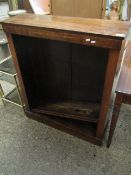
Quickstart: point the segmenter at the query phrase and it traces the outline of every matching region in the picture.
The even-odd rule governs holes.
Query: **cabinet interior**
[[[45,114],[56,117],[57,116],[64,118],[70,118],[84,121],[97,123],[99,115],[102,98],[105,77],[109,51],[108,49],[89,46],[60,41],[45,39],[43,39],[17,35],[13,35],[13,38],[17,56],[22,76],[29,104],[31,110],[40,113]]]

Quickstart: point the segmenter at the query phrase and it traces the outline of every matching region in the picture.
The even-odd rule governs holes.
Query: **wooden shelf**
[[[57,117],[52,117],[36,113],[37,112],[33,112],[26,110],[25,111],[25,112],[28,117],[38,121],[46,124],[60,130],[68,133],[74,136],[76,136],[80,138],[90,142],[97,145],[101,146],[102,145],[102,141],[97,138],[96,137],[96,127],[97,125],[93,123],[83,122],[78,121],[69,119],[64,119]]]
[[[53,101],[45,100],[45,103],[42,105],[38,106],[38,107],[33,109],[33,111],[38,113],[43,114],[49,115],[53,117],[56,116],[64,118],[71,118],[73,119],[85,121],[97,123],[98,121],[99,114],[100,108],[100,103],[95,103],[80,101]]]

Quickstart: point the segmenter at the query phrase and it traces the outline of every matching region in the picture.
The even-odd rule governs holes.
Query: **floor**
[[[7,103],[5,108],[0,100],[0,175],[131,175],[131,106],[123,105],[121,111],[120,116],[110,149],[107,149],[105,144],[107,140],[108,132],[107,133],[104,143],[102,147],[95,146],[89,143],[67,134],[27,118],[24,114],[22,109],[17,107]]]
[[[97,175],[131,175],[131,126],[130,128],[131,120],[131,108],[127,105],[123,105],[118,123],[111,147],[107,149],[105,144],[101,147],[95,146],[89,143],[69,135],[27,118],[26,117],[21,109],[10,104],[7,104],[5,108],[0,104],[0,175]],[[106,143],[106,137],[105,140]]]

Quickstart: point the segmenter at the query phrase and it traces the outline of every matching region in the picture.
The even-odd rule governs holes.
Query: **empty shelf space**
[[[99,141],[96,137],[96,132],[97,124],[95,123],[91,123],[83,121],[79,121],[71,119],[57,117],[53,117],[40,114],[31,111],[27,111],[27,109],[25,112],[29,118],[31,118],[38,121],[46,124],[62,131],[66,132],[70,134],[78,137],[91,142],[96,144],[101,145],[100,140]]]
[[[57,116],[65,118],[70,118],[78,120],[93,122],[97,123],[100,109],[100,103],[96,103],[76,101],[49,101],[47,100],[44,104],[37,107],[38,108],[33,109],[33,111],[38,113],[45,114],[53,116]]]

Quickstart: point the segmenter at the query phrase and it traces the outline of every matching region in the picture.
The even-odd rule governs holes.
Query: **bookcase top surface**
[[[128,35],[128,31],[130,26],[130,23],[126,21],[115,21],[100,19],[83,18],[77,17],[67,17],[63,16],[43,15],[27,14],[29,13],[26,14],[13,17],[12,17],[8,19],[3,22],[3,25],[10,25],[27,26],[39,28],[46,28],[50,29],[63,30],[82,33],[99,35],[106,36],[118,39],[123,39]]]

